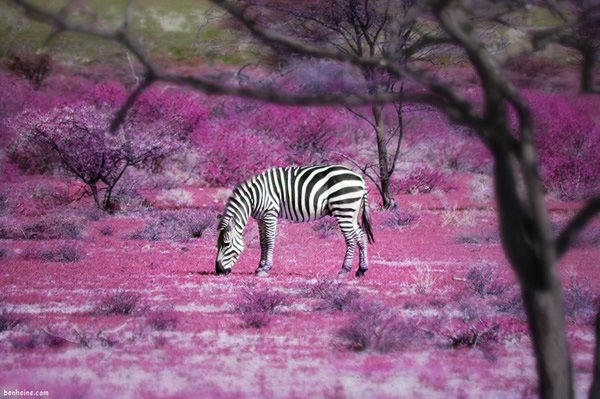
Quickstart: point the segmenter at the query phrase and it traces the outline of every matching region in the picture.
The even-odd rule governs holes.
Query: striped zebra
[[[370,243],[374,242],[371,226],[365,183],[361,176],[346,167],[338,165],[323,166],[273,168],[246,180],[236,187],[228,201],[223,215],[220,215],[218,231],[216,274],[229,274],[244,247],[243,238],[243,231],[250,216],[254,217],[258,222],[261,250],[261,259],[255,274],[266,275],[273,266],[273,256],[277,219],[282,218],[298,222],[312,221],[329,214],[335,217],[345,239],[346,245],[346,252],[340,275],[351,271],[355,247],[358,245],[360,257],[357,276],[362,276],[368,270],[367,251],[367,238]],[[359,222],[359,214],[362,208],[362,228]]]

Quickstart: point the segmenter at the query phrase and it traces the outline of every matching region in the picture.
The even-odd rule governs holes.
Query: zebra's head
[[[242,230],[236,225],[234,217],[223,217],[219,216],[220,222],[219,221],[218,233],[216,267],[216,274],[229,274],[232,268],[238,260],[239,256],[244,248]]]

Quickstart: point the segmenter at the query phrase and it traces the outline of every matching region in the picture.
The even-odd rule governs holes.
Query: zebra
[[[251,215],[258,223],[261,251],[260,264],[254,273],[266,276],[273,266],[273,257],[277,220],[281,218],[297,222],[306,222],[315,220],[327,215],[332,215],[336,220],[345,239],[346,251],[340,274],[346,274],[351,271],[355,247],[359,248],[359,267],[355,276],[362,277],[368,269],[367,250],[367,242],[374,243],[365,182],[361,176],[352,170],[340,165],[272,168],[244,181],[236,187],[228,200],[223,214],[219,216],[216,267],[216,274],[229,274],[244,248],[243,231]],[[362,207],[362,219],[359,225],[359,215]]]

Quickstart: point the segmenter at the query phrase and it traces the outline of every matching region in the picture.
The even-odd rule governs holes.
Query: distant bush
[[[78,239],[82,237],[85,230],[84,223],[80,218],[65,216],[48,216],[32,222],[21,222],[14,218],[3,218],[0,222],[0,238],[6,239],[27,240],[41,240],[64,239]]]
[[[410,171],[409,175],[396,179],[394,183],[395,191],[399,194],[416,194],[429,193],[435,189],[438,189],[444,191],[448,191],[453,187],[447,182],[448,177],[441,171],[424,167],[418,167]]]
[[[592,288],[588,280],[581,280],[576,277],[577,276],[573,274],[569,276],[569,281],[564,287],[564,304],[566,316],[575,322],[578,318],[587,324],[593,324],[598,310],[600,307],[600,296]]]
[[[270,323],[272,314],[276,312],[279,307],[291,304],[291,298],[286,294],[269,288],[253,289],[248,287],[243,289],[234,304],[236,312],[239,312],[245,326],[255,328],[260,328],[264,327]]]
[[[418,214],[405,210],[403,210],[398,207],[394,209],[385,213],[382,223],[385,227],[396,228],[407,226],[412,224],[418,220],[419,218]]]
[[[94,310],[94,314],[105,315],[132,315],[141,309],[140,308],[141,294],[129,291],[117,291],[116,293],[110,294],[101,300],[96,306]]]
[[[71,200],[68,190],[64,187],[56,187],[48,185],[39,185],[34,186],[32,192],[32,198],[38,205],[44,209],[47,209],[55,207],[69,204]]]
[[[341,282],[329,279],[320,279],[317,283],[308,285],[304,288],[305,296],[312,298],[317,298],[321,300],[316,309],[318,310],[331,311],[345,311],[352,310],[354,306],[360,299],[360,293],[355,289],[349,289]]]
[[[17,134],[8,149],[9,156],[24,172],[31,173],[48,172],[59,166],[69,175],[83,182],[98,208],[111,212],[114,206],[112,195],[128,168],[141,168],[151,171],[159,170],[163,161],[183,145],[189,134],[206,114],[194,96],[187,95],[184,91],[153,88],[143,93],[130,110],[117,132],[109,132],[109,125],[124,92],[106,86],[96,88],[84,98],[88,101],[71,102],[49,109],[27,109],[11,122],[11,129]]]
[[[465,325],[455,330],[448,337],[451,346],[456,349],[463,347],[472,348],[486,344],[494,343],[498,342],[498,334],[500,326],[496,324],[486,328],[482,328],[474,324],[470,325]]]
[[[472,348],[491,349],[492,345],[498,343],[508,331],[502,331],[501,322],[494,318],[490,317],[491,308],[479,301],[468,301],[466,302],[459,302],[457,310],[460,312],[460,317],[456,318],[452,317],[442,321],[435,334],[441,334],[446,340],[450,347],[455,349],[462,348]]]
[[[351,119],[342,111],[331,108],[304,108],[242,102],[236,99],[228,99],[213,108],[212,116],[204,124],[194,131],[192,139],[200,155],[202,167],[200,171],[204,180],[211,186],[225,186],[237,183],[268,168],[278,166],[316,164],[338,162],[344,158],[339,154],[352,150],[347,130]]]
[[[0,332],[11,330],[13,329],[23,322],[23,319],[17,315],[13,309],[10,309],[4,304],[0,306]]]
[[[177,326],[178,320],[177,316],[174,312],[172,308],[168,307],[164,307],[159,309],[148,312],[146,316],[146,321],[149,327],[157,331],[173,330]]]
[[[156,216],[140,230],[132,234],[131,239],[156,241],[161,240],[186,241],[195,238],[200,238],[206,230],[212,227],[216,221],[216,214],[202,210],[188,209],[180,209],[182,210],[156,212]]]
[[[348,349],[356,351],[364,351],[371,350],[385,353],[393,351],[403,350],[411,344],[417,335],[417,331],[414,325],[403,320],[386,306],[379,303],[366,301],[358,304],[351,314],[347,324],[337,331],[337,336]]]
[[[480,264],[472,266],[467,273],[466,278],[470,288],[482,298],[492,295],[501,295],[506,291],[508,287],[504,280],[499,277],[489,264],[481,263]]]
[[[574,99],[564,95],[545,93],[533,90],[525,93],[533,112],[535,127],[535,140],[539,153],[543,182],[548,190],[554,192],[567,199],[577,199],[586,197],[600,189],[600,122],[592,120],[591,113],[585,110],[600,108],[600,101],[593,96],[587,96],[582,99]]]
[[[31,253],[25,255],[26,258],[35,259],[39,259],[45,262],[76,262],[82,259],[83,255],[80,249],[72,245],[63,245],[53,249],[42,249],[36,250]]]
[[[114,234],[114,230],[112,226],[110,226],[106,225],[108,226],[103,226],[99,231],[102,236],[111,236]]]

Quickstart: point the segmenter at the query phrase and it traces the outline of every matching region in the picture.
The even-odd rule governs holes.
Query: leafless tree
[[[379,57],[385,54],[395,54],[396,62],[406,64],[407,60],[399,59],[411,56],[398,50],[416,41],[419,35],[416,29],[416,19],[409,19],[403,24],[395,23],[404,19],[415,6],[416,2],[412,0],[333,0],[325,2],[313,1],[278,1],[244,0],[245,12],[272,31],[285,34],[311,44],[321,46],[342,55],[351,55],[357,57]],[[376,140],[378,165],[358,165],[377,187],[385,209],[397,207],[391,188],[391,178],[395,170],[404,133],[403,102],[397,102],[387,107],[393,108],[395,120],[388,129],[384,115],[384,104],[371,104],[366,111],[347,107],[352,114],[368,123],[373,130]],[[356,84],[347,89],[364,91],[371,94],[396,92],[402,94],[404,87],[403,77],[389,72],[374,65],[358,65],[358,75],[365,83],[361,85]],[[278,47],[278,56],[292,58],[296,53],[286,54],[286,47]]]
[[[558,262],[570,247],[578,233],[600,212],[600,196],[592,197],[555,238],[551,232],[548,211],[545,203],[534,142],[532,113],[523,97],[503,71],[502,66],[516,59],[533,54],[552,42],[574,47],[582,53],[582,89],[597,92],[593,76],[595,58],[586,61],[587,49],[595,47],[590,37],[583,34],[592,21],[597,21],[598,7],[597,3],[541,1],[530,4],[524,0],[505,0],[498,2],[483,0],[434,0],[422,2],[403,18],[394,19],[393,24],[402,26],[415,19],[438,28],[405,47],[373,54],[341,52],[321,44],[306,41],[263,27],[240,3],[230,0],[211,0],[238,20],[252,35],[277,51],[293,52],[304,56],[346,63],[355,67],[389,74],[410,83],[410,87],[400,92],[377,91],[346,93],[302,93],[284,92],[276,88],[241,86],[199,76],[187,76],[159,69],[129,35],[126,22],[118,31],[110,32],[79,25],[70,21],[65,13],[54,13],[38,8],[23,0],[11,0],[19,5],[32,17],[53,24],[59,31],[70,30],[118,41],[134,55],[146,70],[146,78],[132,94],[115,119],[115,125],[121,123],[123,116],[139,94],[154,81],[160,80],[191,87],[209,94],[235,95],[279,103],[304,105],[335,104],[350,106],[395,103],[417,103],[432,106],[444,113],[452,122],[469,127],[491,152],[494,160],[494,177],[502,243],[506,254],[520,282],[536,359],[540,397],[562,399],[575,397],[572,370],[564,326],[562,289],[558,275]],[[450,79],[445,80],[418,62],[404,62],[406,56],[438,46],[457,53],[464,57],[478,77],[483,96],[482,105],[462,95]],[[527,14],[538,7],[545,7],[560,16],[552,26],[526,32],[525,37],[500,52],[493,52],[479,33],[482,26],[511,24],[510,17],[516,13]],[[590,397],[598,397],[600,367],[596,367]],[[509,117],[510,109],[514,109],[517,117],[516,131]]]

